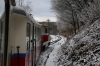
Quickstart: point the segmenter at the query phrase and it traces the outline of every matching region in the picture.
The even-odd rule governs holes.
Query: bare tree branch
[[[28,1],[27,2],[25,5],[24,0],[17,0],[17,5],[23,8],[27,13],[31,13],[33,10],[32,6],[32,2]]]

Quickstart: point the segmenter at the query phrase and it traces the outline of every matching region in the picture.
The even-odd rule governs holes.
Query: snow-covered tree
[[[76,33],[76,30],[83,25],[89,24],[88,25],[92,23],[100,17],[100,0],[51,0],[52,8],[52,9],[55,13],[58,19],[58,22],[60,22],[60,25],[57,27],[61,27],[63,23],[64,25],[62,26],[68,26],[66,27],[66,31],[70,26],[67,25],[70,25],[75,28],[72,29],[74,29],[74,33]],[[60,28],[61,32],[63,28]]]

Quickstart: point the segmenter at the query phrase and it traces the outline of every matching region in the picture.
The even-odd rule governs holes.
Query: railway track
[[[50,42],[50,45],[56,43],[61,40],[61,37],[60,36],[56,36],[59,38],[57,40]]]
[[[43,44],[43,51],[47,49],[49,46],[50,45],[54,44],[61,40],[61,37],[60,36],[56,36],[59,38],[51,42],[48,41]]]
[[[62,39],[60,36],[56,36],[58,37],[56,40],[52,39],[54,41],[49,42],[51,43],[48,45],[44,51],[44,52],[41,53],[40,58],[39,60],[38,58],[38,63],[35,65],[40,66],[46,66],[46,64],[48,60],[50,53],[53,51],[54,47],[50,47],[49,45],[53,45],[54,44],[58,42]],[[44,56],[44,57],[43,58],[43,56]]]
[[[50,45],[54,44],[61,40],[61,38],[62,37],[58,36],[57,35],[58,39],[51,42],[50,41]],[[46,63],[48,59],[50,54],[53,50],[54,49],[53,47],[47,56],[47,58],[44,64],[44,66],[46,66]]]

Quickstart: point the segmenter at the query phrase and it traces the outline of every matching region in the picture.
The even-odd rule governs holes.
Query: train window
[[[32,29],[33,27],[32,38],[32,47],[34,47],[34,23],[33,25]]]
[[[38,40],[40,40],[40,28],[38,28],[38,33],[39,35]]]
[[[38,28],[36,26],[36,43],[38,40]]]
[[[34,40],[35,38],[34,44],[36,44],[36,26],[34,26]]]
[[[36,42],[38,42],[39,36],[39,31],[38,33],[39,30],[37,26],[36,28]]]
[[[45,29],[45,33],[47,33],[47,26]]]
[[[26,39],[27,45],[27,50],[31,49],[30,48],[30,34],[31,28],[31,24],[27,23],[27,35]]]
[[[36,27],[34,25],[34,39],[35,39]]]
[[[38,33],[37,37],[37,41],[39,41],[39,28],[37,28],[37,35]]]
[[[39,27],[39,41],[41,37],[41,29]]]
[[[40,28],[37,27],[36,32],[36,41],[39,41],[41,37],[41,32]]]
[[[3,29],[3,22],[0,22],[0,49],[3,49],[1,47],[2,41]]]

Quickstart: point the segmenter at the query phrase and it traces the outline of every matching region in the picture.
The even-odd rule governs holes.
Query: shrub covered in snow
[[[61,55],[59,59],[58,65],[67,66],[100,66],[100,20],[97,20],[97,21],[90,26],[90,27],[85,30],[84,30],[76,35],[71,39],[70,40],[70,41],[62,46],[62,50]]]

